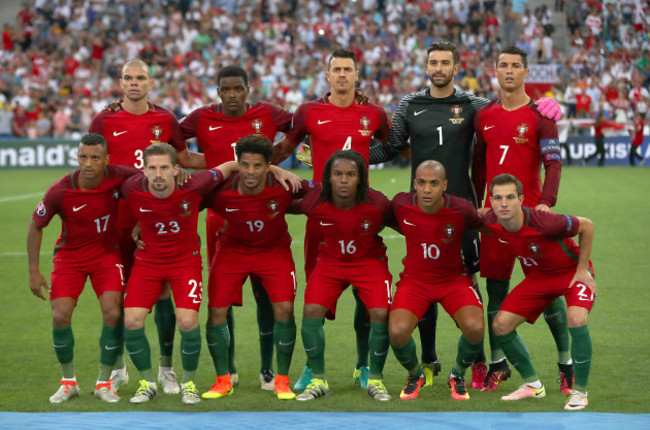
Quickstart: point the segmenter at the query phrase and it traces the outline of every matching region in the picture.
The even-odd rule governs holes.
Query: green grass
[[[346,292],[339,303],[336,322],[327,322],[326,368],[332,393],[328,398],[306,403],[278,401],[272,393],[259,391],[259,351],[253,298],[248,285],[244,287],[244,307],[236,309],[237,364],[241,382],[233,396],[215,401],[204,401],[192,408],[181,405],[179,397],[163,395],[150,404],[134,406],[127,401],[136,388],[137,371],[129,364],[131,383],[121,391],[124,400],[115,405],[104,404],[92,397],[98,362],[98,338],[102,320],[96,298],[89,285],[82,295],[73,317],[76,372],[82,391],[80,398],[63,405],[50,405],[46,399],[57,389],[60,372],[51,344],[51,318],[49,304],[34,297],[29,290],[25,244],[25,235],[32,211],[49,184],[67,172],[64,170],[0,170],[0,219],[3,223],[0,238],[0,272],[2,276],[0,310],[2,317],[0,367],[0,410],[30,412],[65,411],[213,411],[217,410],[272,411],[492,411],[511,412],[560,411],[564,400],[559,391],[554,343],[543,319],[533,326],[522,327],[519,331],[529,347],[535,367],[547,388],[547,399],[506,404],[498,398],[520,385],[519,375],[503,383],[499,393],[483,393],[472,390],[470,402],[451,401],[444,377],[436,377],[433,389],[422,390],[420,399],[412,401],[375,402],[353,384],[351,376],[356,361],[355,342],[352,324],[353,302],[351,293]],[[650,378],[645,369],[650,356],[650,317],[647,311],[650,295],[645,275],[650,239],[647,223],[650,206],[650,168],[565,168],[556,211],[589,217],[595,222],[596,236],[592,259],[596,269],[599,295],[589,321],[594,348],[593,361],[589,386],[590,400],[589,411],[597,412],[650,413],[650,408],[637,388],[650,387]],[[450,317],[440,311],[437,347],[445,376],[453,363],[459,333]],[[291,215],[289,227],[294,238],[293,251],[299,275],[299,289],[296,305],[297,321],[300,325],[304,285],[302,246],[304,219]],[[407,188],[409,170],[371,171],[371,184],[389,197]],[[391,229],[385,233],[391,271],[396,281],[401,269],[405,243]],[[397,397],[407,375],[390,353],[385,372],[385,382],[392,395]],[[40,270],[46,275],[51,269],[51,251],[60,231],[59,221],[55,220],[45,231]],[[204,342],[197,380],[198,390],[206,390],[214,381],[214,369]],[[294,382],[305,363],[302,345],[298,339],[290,377]],[[147,319],[147,332],[152,346],[154,369],[157,363],[158,349],[152,317]],[[182,372],[177,346],[174,357],[177,373]],[[207,313],[204,302],[200,318],[203,325]],[[19,196],[35,194],[39,196],[12,199]],[[513,279],[519,281],[522,275],[518,271]]]

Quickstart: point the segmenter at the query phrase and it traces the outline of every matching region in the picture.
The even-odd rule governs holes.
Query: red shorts
[[[531,273],[507,295],[500,309],[525,317],[532,325],[538,317],[557,297],[565,296],[568,307],[573,306],[582,307],[590,311],[593,306],[595,297],[583,283],[576,283],[569,285],[575,273],[570,273],[562,275],[545,275],[536,271]]]
[[[215,255],[215,248],[217,245],[217,238],[219,233],[223,228],[225,224],[225,220],[217,213],[210,209],[208,209],[206,215],[206,236],[207,256],[208,266],[211,266],[213,260]]]
[[[305,304],[311,303],[321,305],[328,308],[327,318],[334,320],[336,311],[336,305],[339,297],[350,284],[356,288],[362,301],[367,309],[378,308],[388,309],[391,303],[392,289],[392,277],[389,271],[385,260],[369,260],[354,266],[338,266],[329,264],[319,260],[308,280],[305,292]]]
[[[77,300],[84,288],[87,277],[90,277],[91,283],[97,297],[108,291],[117,291],[123,294],[125,287],[125,281],[123,267],[118,255],[114,254],[107,254],[100,260],[88,265],[80,266],[67,265],[60,262],[54,262],[54,269],[51,274],[51,287],[50,300],[65,297],[69,297]]]
[[[295,270],[295,266],[290,248],[278,248],[261,252],[243,254],[226,248],[220,248],[210,268],[209,283],[209,307],[227,307],[233,305],[242,306],[242,285],[248,276],[254,277],[261,282],[267,292],[271,302],[281,302],[294,301],[297,287]]]
[[[157,264],[136,260],[132,270],[131,276],[128,281],[124,303],[124,308],[138,307],[151,309],[160,297],[165,282],[170,282],[174,301],[176,307],[199,311],[202,298],[202,267],[200,258],[178,262],[172,265],[168,264]]]
[[[505,280],[511,278],[515,261],[515,257],[511,255],[510,248],[505,244],[500,242],[496,237],[482,234],[480,246],[480,273],[482,278]]]
[[[455,278],[443,280],[439,283],[425,282],[401,273],[400,281],[396,284],[396,292],[391,307],[391,311],[395,309],[405,309],[411,311],[420,320],[432,303],[440,303],[448,314],[453,318],[457,311],[463,307],[472,305],[483,309],[482,303],[468,275],[460,275]]]

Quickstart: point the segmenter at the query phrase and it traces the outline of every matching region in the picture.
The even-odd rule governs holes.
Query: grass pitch
[[[535,368],[547,388],[547,399],[508,403],[500,401],[500,396],[515,389],[522,382],[518,375],[503,383],[498,393],[470,391],[471,401],[465,402],[451,401],[445,377],[454,362],[459,332],[450,317],[440,310],[437,346],[444,372],[434,380],[434,387],[422,390],[419,400],[401,401],[397,398],[407,375],[390,352],[385,371],[385,384],[395,399],[390,402],[375,402],[353,383],[351,375],[356,361],[355,339],[352,325],[354,301],[350,292],[346,290],[339,303],[336,321],[326,323],[326,371],[332,394],[325,399],[308,402],[279,402],[272,393],[259,390],[259,350],[254,304],[249,285],[244,285],[244,307],[236,309],[236,362],[241,382],[232,396],[189,407],[181,404],[179,396],[163,395],[149,404],[132,405],[127,401],[137,387],[137,372],[129,362],[131,382],[121,390],[122,401],[114,405],[104,404],[92,396],[98,365],[98,338],[101,327],[101,317],[96,299],[89,285],[81,296],[73,318],[76,372],[82,393],[79,398],[65,404],[51,405],[47,399],[58,387],[60,372],[52,347],[50,306],[33,296],[29,290],[25,244],[26,231],[32,212],[49,185],[68,171],[42,169],[0,170],[0,217],[2,228],[0,236],[0,269],[2,273],[0,311],[2,318],[0,367],[4,376],[0,379],[0,410],[27,412],[72,411],[234,411],[383,411],[388,412],[445,411],[553,412],[561,410],[564,400],[557,382],[556,352],[550,333],[542,318],[533,326],[525,325],[518,330],[529,347]],[[596,234],[592,258],[596,270],[599,295],[589,321],[594,351],[589,386],[590,412],[650,413],[650,406],[634,387],[650,387],[650,378],[645,371],[650,355],[650,317],[647,311],[650,295],[645,274],[650,241],[650,230],[647,225],[650,202],[650,168],[564,168],[556,212],[588,217],[595,222]],[[304,224],[302,217],[289,216],[299,287],[295,305],[297,323],[300,328],[304,286],[302,244]],[[409,169],[371,170],[371,185],[389,197],[408,188]],[[384,232],[394,282],[398,279],[405,250],[404,240],[390,229]],[[54,220],[45,231],[41,257],[41,271],[47,276],[52,267],[51,258],[54,243],[60,232],[60,221]],[[200,391],[207,390],[214,381],[214,368],[204,342],[196,384]],[[304,365],[305,355],[298,338],[290,375],[294,382]],[[154,369],[157,364],[158,348],[154,322],[151,316],[147,321],[147,332],[151,344]],[[175,346],[174,360],[177,373],[182,373],[179,350]],[[203,335],[207,310],[204,302],[200,317]],[[522,278],[517,268],[513,284]],[[306,177],[312,172],[300,171]]]

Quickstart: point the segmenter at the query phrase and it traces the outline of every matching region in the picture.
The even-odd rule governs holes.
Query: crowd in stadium
[[[421,58],[432,41],[446,38],[459,46],[460,68],[456,84],[464,90],[489,99],[498,96],[493,68],[497,50],[514,42],[529,54],[530,63],[557,63],[557,84],[552,90],[554,98],[567,106],[568,117],[593,118],[600,109],[619,123],[629,121],[635,111],[645,113],[648,108],[650,79],[647,11],[649,4],[640,0],[608,1],[557,0],[555,7],[566,16],[566,28],[554,29],[549,8],[526,9],[526,1],[464,0],[411,1],[407,0],[367,0],[349,1],[282,0],[241,2],[234,0],[129,0],[39,0],[25,2],[13,25],[4,24],[0,57],[0,137],[68,137],[86,131],[93,115],[111,101],[121,96],[116,77],[125,61],[136,56],[151,64],[158,85],[150,95],[152,101],[172,110],[180,119],[195,108],[218,100],[215,77],[219,69],[230,64],[242,65],[251,75],[252,100],[266,100],[291,109],[328,91],[323,64],[331,50],[341,46],[355,51],[361,63],[360,87],[392,115],[401,97],[427,85]],[[563,54],[553,45],[552,32],[567,31],[570,46]]]

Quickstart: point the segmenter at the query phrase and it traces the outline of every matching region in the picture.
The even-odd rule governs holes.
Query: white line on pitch
[[[25,194],[23,195],[0,198],[0,203],[12,202],[13,201],[28,199],[35,197],[43,196],[44,192],[40,192],[38,193]]]

